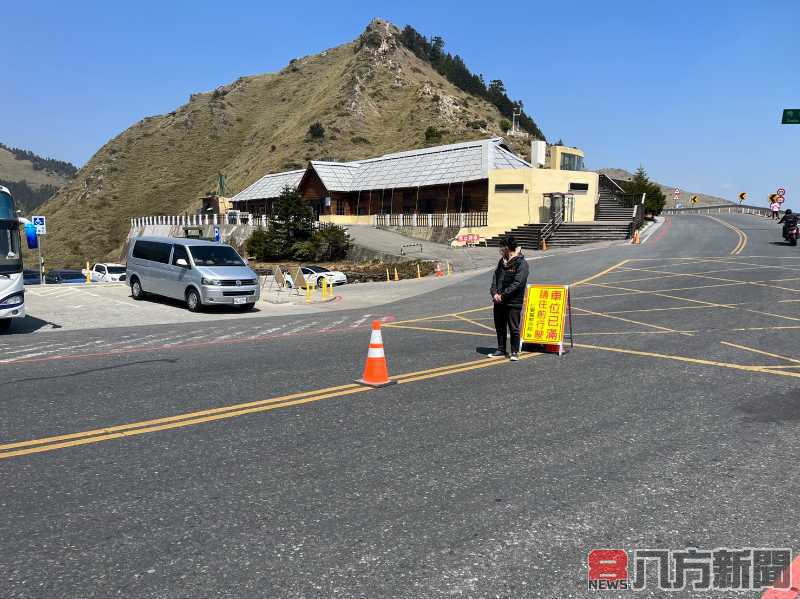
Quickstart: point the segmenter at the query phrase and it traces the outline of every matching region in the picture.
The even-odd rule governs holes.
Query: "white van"
[[[126,276],[134,299],[141,300],[149,293],[185,301],[189,311],[197,312],[205,305],[234,305],[246,310],[252,309],[260,296],[257,273],[247,266],[246,262],[231,246],[211,241],[183,238],[155,237],[139,237],[132,241],[129,251]]]

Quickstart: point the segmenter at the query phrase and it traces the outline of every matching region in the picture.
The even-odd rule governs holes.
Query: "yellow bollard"
[[[389,270],[390,269],[386,268],[386,278],[387,282],[390,282],[390,275]]]
[[[417,264],[417,269],[418,279],[421,279],[421,273],[420,266],[421,265]]]
[[[323,278],[322,292],[322,296],[324,300],[328,295],[329,289],[329,285],[327,279],[328,278]],[[330,291],[332,295],[332,288]]]
[[[88,260],[86,263],[86,284],[89,285],[91,284],[91,277],[90,264]]]
[[[448,260],[447,265],[447,276],[450,276],[451,274],[451,266]]]
[[[399,281],[399,277],[397,268],[395,266],[394,271],[394,279],[395,281]]]

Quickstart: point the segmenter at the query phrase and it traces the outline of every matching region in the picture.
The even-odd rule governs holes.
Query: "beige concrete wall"
[[[585,193],[574,193],[574,208],[572,222],[582,222],[594,220],[596,203],[598,199],[599,176],[596,172],[582,171],[565,171],[545,169],[533,169],[532,182],[532,202],[537,207],[539,220],[534,222],[546,222],[549,218],[550,206],[542,194],[549,193],[569,193],[569,183],[587,183],[589,187]],[[567,220],[570,220],[570,215],[566,215]]]
[[[528,222],[538,223],[536,209],[531,200],[531,194],[532,172],[538,169],[501,169],[489,171],[488,192],[488,212],[487,221],[488,227],[500,228],[504,231]],[[496,185],[516,184],[524,186],[521,192],[496,192]]]
[[[574,208],[572,220],[577,222],[594,220],[595,207],[598,197],[599,174],[593,172],[583,171],[565,171],[546,169],[502,169],[489,172],[489,189],[488,226],[480,229],[498,230],[502,232],[527,223],[533,224],[547,222],[550,210],[549,201],[544,198],[545,193],[569,193],[569,183],[587,183],[589,187],[586,193],[574,193]],[[498,184],[520,184],[524,186],[522,192],[497,192],[494,187]],[[478,232],[465,229],[463,233]]]

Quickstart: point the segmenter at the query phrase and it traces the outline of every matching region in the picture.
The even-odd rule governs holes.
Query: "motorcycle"
[[[784,237],[790,244],[792,246],[796,246],[798,242],[798,237],[800,237],[800,228],[795,224],[787,227]]]

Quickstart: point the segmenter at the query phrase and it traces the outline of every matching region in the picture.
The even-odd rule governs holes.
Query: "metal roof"
[[[237,201],[278,197],[285,187],[296,188],[305,172],[305,169],[295,170],[266,175],[233,197],[231,201]]]
[[[359,161],[341,162],[311,161],[309,168],[315,171],[328,191],[342,192],[438,185],[488,179],[489,170],[531,168],[530,164],[511,152],[501,137],[399,152]],[[233,201],[277,197],[285,185],[298,186],[305,171],[291,171],[266,176],[233,197]]]

